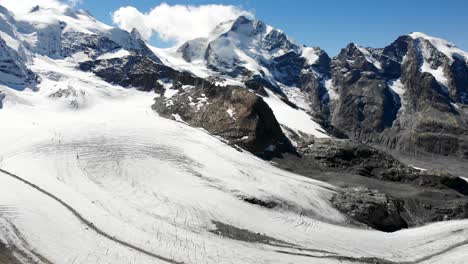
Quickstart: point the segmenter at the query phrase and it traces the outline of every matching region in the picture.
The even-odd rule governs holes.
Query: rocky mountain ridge
[[[414,33],[400,37],[388,46],[380,49],[362,47],[351,43],[332,59],[320,48],[309,48],[302,46],[291,40],[282,32],[266,25],[260,21],[241,17],[233,22],[224,23],[214,30],[217,34],[208,39],[198,39],[186,42],[178,48],[175,57],[179,56],[196,67],[207,67],[219,77],[236,82],[261,95],[265,95],[262,89],[269,89],[282,97],[285,101],[290,102],[303,109],[325,128],[338,133],[334,136],[343,136],[371,144],[376,144],[406,152],[418,151],[443,155],[466,157],[467,147],[466,134],[467,129],[466,102],[468,72],[467,67],[468,57],[466,53],[447,41],[429,36],[422,33]]]

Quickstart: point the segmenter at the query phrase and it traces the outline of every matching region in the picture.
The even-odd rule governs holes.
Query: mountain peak
[[[37,5],[31,9],[30,12],[31,13],[33,13],[39,11],[41,9],[39,5]]]
[[[436,37],[431,36],[427,34],[420,32],[413,32],[408,35],[408,36],[412,38],[414,40],[422,40],[420,39],[427,41],[436,49],[445,55],[451,60],[455,57],[456,57],[463,60],[468,61],[468,52],[466,52],[460,49],[454,44],[444,39]]]
[[[140,32],[135,28],[133,28],[130,33],[133,38],[138,39],[142,39]]]
[[[250,19],[245,16],[239,16],[234,22],[230,30],[232,32],[234,32],[247,35],[253,35],[266,32],[267,28],[267,25],[263,22],[259,20],[254,19]]]

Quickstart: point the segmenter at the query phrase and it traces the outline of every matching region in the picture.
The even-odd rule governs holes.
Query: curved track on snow
[[[77,219],[92,230],[100,235],[121,245],[153,258],[164,261],[169,263],[178,264],[183,264],[183,262],[178,262],[172,259],[164,257],[146,250],[114,237],[95,226],[94,224],[86,219],[78,212],[72,207],[68,204],[56,196],[36,185],[14,174],[0,168],[0,172],[13,178],[29,186],[51,198],[58,202],[74,215]]]
[[[31,187],[36,190],[51,198],[63,206],[77,218],[82,223],[98,234],[114,242],[148,256],[169,263],[178,264],[182,264],[185,262],[179,262],[174,260],[151,252],[114,237],[100,229],[78,212],[71,206],[53,194],[30,182],[14,174],[3,169],[0,169],[0,172]],[[284,251],[276,251],[276,252],[285,254],[298,255],[313,258],[326,258],[359,263],[372,263],[395,264],[417,264],[431,259],[463,246],[468,245],[468,239],[452,245],[438,252],[425,256],[413,261],[403,261],[397,262],[375,257],[366,257],[360,258],[338,255],[330,255],[321,257],[307,254],[295,253]],[[306,248],[304,251],[308,251]]]

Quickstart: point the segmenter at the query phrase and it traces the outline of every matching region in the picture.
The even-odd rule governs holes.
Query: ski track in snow
[[[389,233],[345,227],[349,220],[331,207],[329,201],[335,187],[278,169],[248,153],[237,151],[202,130],[159,117],[150,109],[155,94],[109,85],[91,74],[76,71],[71,60],[52,60],[38,55],[31,67],[44,78],[37,92],[26,90],[21,92],[0,86],[0,90],[6,94],[0,114],[0,121],[3,125],[0,141],[0,208],[7,208],[0,215],[0,230],[17,230],[22,239],[5,232],[0,232],[0,242],[34,251],[54,263],[162,263],[166,262],[201,263],[356,263],[371,263],[376,259],[397,263],[435,263],[448,256],[453,263],[464,263],[468,231],[468,221],[441,222],[418,228]],[[214,221],[267,236],[285,243],[281,244],[235,240],[209,232],[215,229]],[[277,202],[280,206],[270,209],[247,203],[244,197]],[[49,96],[65,88],[77,92],[57,98]],[[307,128],[300,123],[312,120],[291,120],[291,126],[300,131]],[[271,96],[265,100],[277,111],[280,100]],[[313,127],[312,133],[320,127]]]

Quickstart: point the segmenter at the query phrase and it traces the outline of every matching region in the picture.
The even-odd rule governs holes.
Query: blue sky
[[[133,6],[142,12],[146,12],[163,2],[173,5],[175,4],[190,5],[219,4],[234,5],[254,13],[256,18],[283,30],[291,37],[308,46],[319,46],[332,55],[336,54],[351,41],[364,46],[382,47],[388,44],[401,35],[414,31],[419,31],[451,41],[461,48],[468,51],[468,1],[464,0],[427,1],[417,0],[396,0],[378,1],[362,0],[358,1],[334,0],[319,1],[309,0],[222,0],[215,1],[207,0],[169,0],[165,1],[149,0],[116,0],[108,1],[84,0],[78,7],[88,10],[100,20],[112,25],[112,12],[123,6]],[[165,46],[169,45],[154,36],[150,41],[156,46]]]

